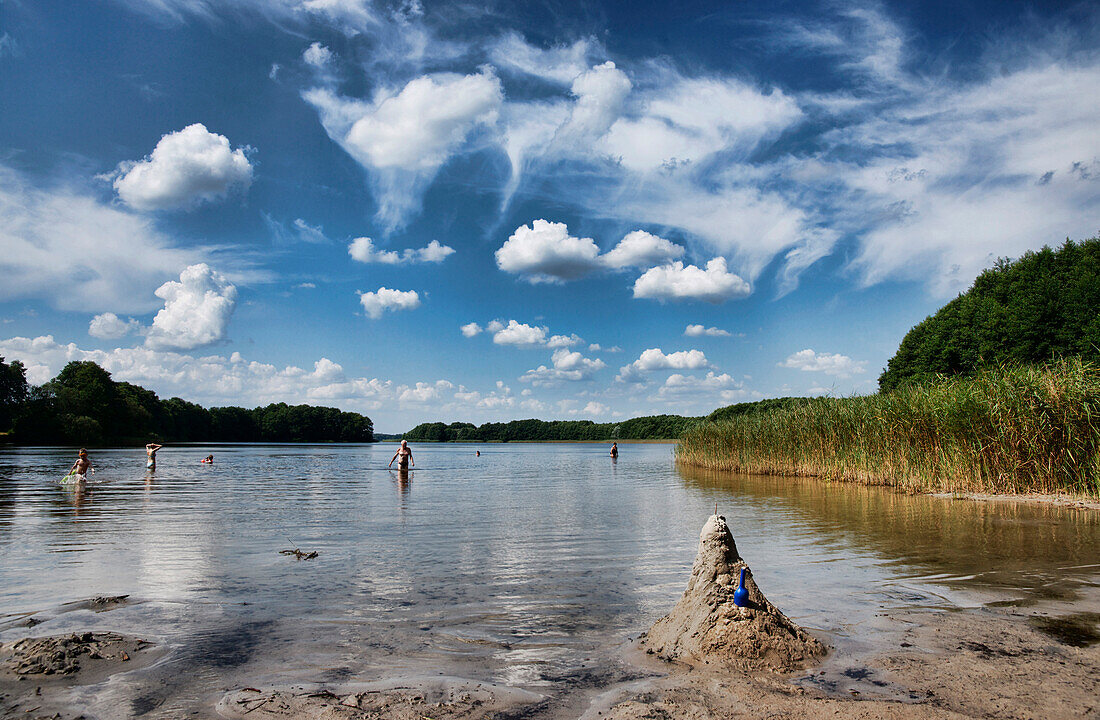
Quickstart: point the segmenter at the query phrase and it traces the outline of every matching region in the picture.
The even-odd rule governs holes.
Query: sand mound
[[[687,588],[675,607],[668,615],[658,620],[643,638],[643,647],[663,658],[726,665],[745,670],[764,669],[786,671],[807,665],[825,654],[825,647],[788,618],[767,600],[755,583],[746,563],[738,554],[734,540],[724,518],[715,515],[708,520],[701,531],[699,549]],[[748,592],[748,607],[737,607],[733,599],[742,567],[746,569],[745,586]]]
[[[218,715],[235,720],[266,718],[273,720],[417,720],[489,720],[495,716],[534,704],[544,699],[541,695],[513,688],[458,678],[439,677],[400,679],[329,688],[316,687],[276,688],[265,689],[247,688],[228,693],[217,706]]]

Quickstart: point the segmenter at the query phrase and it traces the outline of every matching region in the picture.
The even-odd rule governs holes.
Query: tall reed
[[[760,474],[816,476],[832,480],[889,485],[911,490],[1008,493],[1028,492],[1100,495],[1100,369],[1073,358],[1038,367],[1004,367],[985,371],[970,379],[958,378],[866,396],[820,399],[811,403],[739,416],[719,423],[703,422],[685,431],[676,452],[679,462],[706,468]]]

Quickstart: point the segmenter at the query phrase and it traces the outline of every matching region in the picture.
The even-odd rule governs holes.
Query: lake
[[[701,526],[718,505],[761,588],[780,609],[830,643],[845,661],[882,647],[895,631],[877,620],[885,607],[952,608],[1006,604],[1060,611],[1100,610],[1100,512],[1068,507],[902,495],[882,489],[796,479],[735,476],[676,467],[668,444],[625,444],[616,463],[599,444],[413,445],[416,466],[407,480],[386,468],[396,445],[195,446],[163,448],[155,472],[145,471],[143,448],[92,451],[96,473],[84,489],[58,484],[76,455],[68,448],[7,448],[0,453],[0,640],[89,629],[113,630],[157,640],[170,650],[158,664],[88,689],[78,700],[105,716],[204,717],[226,690],[244,685],[365,679],[439,673],[512,684],[550,694],[607,686],[633,677],[623,649],[676,602],[687,581]],[[130,595],[108,611],[82,602],[94,596]],[[316,559],[299,561],[279,550],[317,551]],[[44,623],[27,630],[29,615]],[[198,463],[212,451],[215,465]]]

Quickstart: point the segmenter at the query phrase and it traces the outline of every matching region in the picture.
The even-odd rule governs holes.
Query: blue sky
[[[477,4],[354,0],[0,0],[0,355],[25,362],[32,382],[44,382],[70,360],[94,359],[119,378],[207,405],[306,402],[365,412],[384,433],[427,421],[588,418],[600,421],[656,413],[702,414],[724,404],[781,395],[868,393],[905,332],[960,291],[997,258],[1096,234],[1100,221],[1100,16],[1092,3],[958,2],[603,3]]]

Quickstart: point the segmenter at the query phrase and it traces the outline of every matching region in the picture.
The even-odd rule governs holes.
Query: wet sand
[[[31,637],[0,645],[0,713],[3,717],[42,718],[75,718],[83,716],[76,694],[82,689],[94,686],[117,674],[148,667],[165,653],[147,640],[109,632],[83,632],[55,636]]]
[[[1045,616],[1010,608],[969,610],[894,612],[880,618],[896,632],[897,648],[851,664],[840,650],[821,666],[788,673],[751,673],[659,661],[645,655],[635,643],[623,650],[622,661],[633,668],[633,677],[613,685],[550,696],[471,679],[447,677],[411,677],[333,684],[250,687],[229,691],[215,707],[195,708],[194,717],[234,719],[382,720],[477,720],[519,718],[606,720],[701,720],[705,718],[1100,718],[1100,631],[1098,614],[1044,628]],[[17,662],[48,661],[57,648],[49,643],[35,643],[14,660],[11,642],[0,653],[0,711],[5,717],[74,719],[87,716],[73,702],[82,689],[106,681],[112,674],[138,671],[161,656],[161,651],[135,638],[99,633],[77,636],[72,647],[96,647],[100,658],[79,657],[79,668],[67,673],[15,672]]]
[[[1089,510],[1100,511],[1100,498],[1080,495],[1030,494],[999,494],[977,493],[928,493],[929,497],[946,498],[995,503],[1024,503]]]

